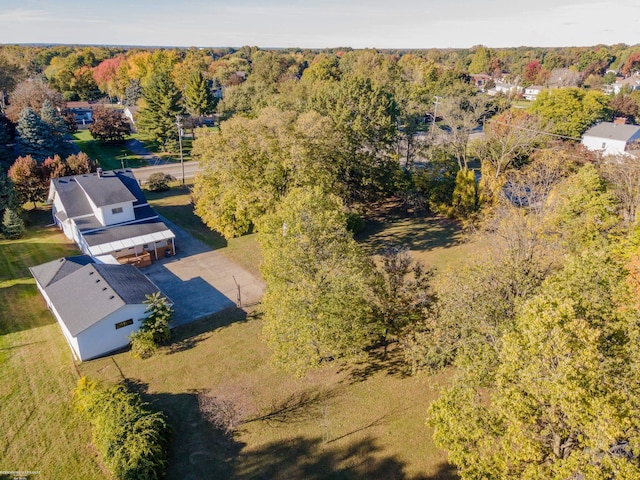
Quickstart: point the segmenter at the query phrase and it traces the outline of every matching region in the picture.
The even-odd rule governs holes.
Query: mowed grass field
[[[48,310],[27,267],[68,255],[78,254],[76,249],[57,229],[41,227],[50,220],[50,212],[32,211],[29,216],[38,226],[31,227],[27,237],[14,241],[0,240],[0,375],[0,471],[41,471],[40,475],[32,478],[51,479],[106,479],[95,458],[89,427],[77,417],[71,406],[71,393],[78,379],[70,350],[56,322]]]
[[[149,360],[136,360],[126,352],[78,365],[80,372],[108,383],[124,381],[168,415],[173,431],[167,478],[274,479],[319,478],[352,479],[457,479],[443,451],[434,446],[425,423],[427,409],[451,374],[409,376],[396,350],[386,356],[374,351],[362,365],[332,365],[299,379],[272,367],[262,333],[260,310],[226,312],[174,330],[173,342]],[[78,252],[56,229],[34,226],[26,239],[0,242],[0,370],[2,374],[0,421],[0,470],[41,470],[41,478],[92,479],[105,478],[94,453],[89,426],[74,413],[69,402],[78,376],[69,349],[26,267]],[[476,246],[466,244],[457,226],[444,220],[403,216],[393,211],[382,213],[359,238],[372,252],[386,244],[403,242],[430,265],[441,267],[465,259]],[[193,215],[188,190],[175,189],[162,194],[149,194],[150,203],[163,215],[222,252],[256,271],[259,257],[255,235],[228,242],[212,233]],[[213,427],[203,416],[198,406],[198,395],[204,391],[228,405],[241,423],[231,437]],[[40,226],[50,219],[40,211]]]

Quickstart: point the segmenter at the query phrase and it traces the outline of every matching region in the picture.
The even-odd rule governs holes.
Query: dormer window
[[[119,207],[115,208],[111,208],[113,209],[111,210],[112,214],[116,214],[123,213],[123,207]]]

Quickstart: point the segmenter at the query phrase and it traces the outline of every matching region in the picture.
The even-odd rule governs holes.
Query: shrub
[[[148,182],[148,189],[157,192],[169,190],[170,187],[169,184],[170,181],[174,181],[176,179],[172,175],[161,172],[157,172],[150,175]]]
[[[154,340],[152,332],[140,330],[130,334],[129,338],[131,346],[131,354],[136,358],[143,359],[151,357],[156,352],[158,344]]]
[[[165,416],[160,412],[153,412],[142,400],[139,395],[128,391],[123,385],[116,385],[105,389],[95,381],[82,377],[74,391],[74,405],[92,425],[93,442],[100,453],[104,463],[115,478],[124,480],[135,479],[157,480],[164,477],[167,461],[167,452],[169,429]]]

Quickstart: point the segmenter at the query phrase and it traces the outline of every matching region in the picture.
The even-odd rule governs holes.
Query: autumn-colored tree
[[[112,97],[118,97],[122,98],[124,94],[123,90],[119,89],[116,79],[118,69],[120,65],[124,60],[124,55],[119,55],[115,57],[103,60],[100,64],[93,68],[92,73],[94,79],[100,91]]]
[[[522,74],[522,78],[526,83],[531,84],[535,83],[538,76],[542,69],[542,67],[539,60],[534,60],[529,62],[524,69]]]
[[[625,76],[629,76],[639,71],[640,71],[640,52],[635,52],[637,53],[633,53],[628,57],[621,70]]]
[[[91,173],[96,171],[97,167],[97,162],[89,158],[87,154],[83,152],[79,152],[81,153],[71,155],[66,158],[65,162],[66,162],[69,175],[78,175]]]
[[[130,134],[131,129],[130,124],[123,114],[122,111],[114,108],[107,108],[102,106],[94,109],[93,114],[93,122],[88,126],[92,137],[102,142],[122,142],[126,136]]]
[[[42,165],[43,169],[43,176],[49,179],[63,177],[69,175],[70,173],[67,163],[62,160],[59,155],[55,155],[54,157],[50,157],[45,160]]]
[[[49,186],[47,182],[41,165],[32,157],[28,155],[24,157],[18,157],[11,167],[8,172],[8,176],[15,186],[15,189],[21,199],[21,203],[29,202],[33,202],[35,208],[36,202],[44,200],[48,191]]]

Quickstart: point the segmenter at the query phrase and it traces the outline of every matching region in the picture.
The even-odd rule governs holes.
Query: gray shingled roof
[[[68,216],[72,218],[80,216],[94,214],[87,199],[87,194],[98,207],[119,203],[134,201],[134,206],[147,203],[144,195],[131,169],[102,172],[102,178],[96,173],[57,178],[52,181]]]
[[[128,265],[108,265],[92,263],[88,263],[62,276],[58,275],[55,281],[50,281],[45,290],[50,300],[71,334],[75,336],[127,304],[142,304],[148,295],[158,291],[158,287],[135,267]],[[36,277],[39,283],[45,272],[51,269],[45,264],[31,269],[35,277],[37,271],[41,277]]]
[[[623,141],[627,141],[630,139],[640,131],[640,126],[624,124],[615,124],[611,122],[602,122],[588,129],[583,135],[586,136]]]
[[[29,268],[33,276],[41,286],[43,288],[63,278],[90,263],[95,263],[94,258],[84,255],[62,258],[36,266]]]
[[[88,233],[83,232],[83,237],[86,243],[90,247],[103,244],[141,236],[170,230],[159,218],[154,218],[143,222],[112,226],[101,230],[88,232]]]
[[[71,218],[94,213],[85,194],[76,181],[74,177],[63,177],[52,179],[56,191],[65,209],[67,216]]]
[[[79,184],[87,195],[97,207],[101,207],[120,203],[136,201],[137,199],[125,185],[116,173],[112,172],[103,172],[100,176],[96,173],[83,175],[78,175],[74,177],[75,181]]]

